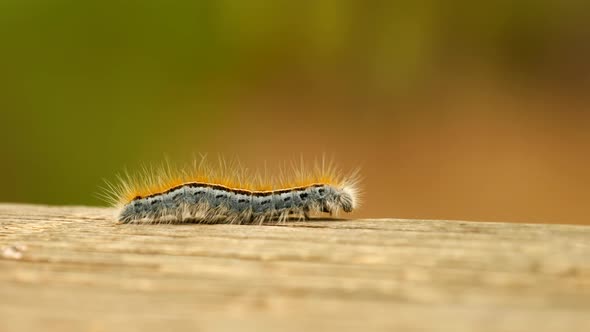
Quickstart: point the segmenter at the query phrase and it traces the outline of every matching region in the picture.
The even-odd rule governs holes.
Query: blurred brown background
[[[346,170],[362,165],[364,204],[356,216],[510,221],[590,224],[590,196],[590,7],[587,1],[411,1],[180,1],[176,2],[60,1],[8,1],[0,3],[0,105],[1,173],[0,201],[58,204],[104,204],[94,196],[104,178],[113,179],[115,173],[165,158],[182,163],[203,152],[236,156],[251,167],[304,157],[312,160],[325,153]]]

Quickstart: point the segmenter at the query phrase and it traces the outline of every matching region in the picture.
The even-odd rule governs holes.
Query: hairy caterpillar
[[[235,223],[239,224],[260,223],[271,221],[280,222],[292,219],[309,219],[311,214],[327,213],[336,214],[340,211],[351,212],[359,206],[358,184],[359,180],[358,171],[353,172],[348,176],[344,176],[330,163],[322,162],[309,169],[303,165],[290,167],[290,172],[282,170],[277,177],[268,178],[241,168],[238,162],[228,163],[221,159],[217,167],[213,167],[202,157],[200,162],[178,171],[172,170],[168,164],[158,169],[144,167],[139,176],[118,176],[117,183],[107,183],[103,197],[118,209],[117,220],[122,223],[181,223],[186,222],[209,223]]]

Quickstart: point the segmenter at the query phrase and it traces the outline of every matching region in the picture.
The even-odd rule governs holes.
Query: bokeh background
[[[57,204],[103,204],[95,195],[104,178],[111,179],[125,167],[132,170],[144,163],[160,162],[166,155],[172,162],[184,163],[198,153],[221,154],[237,157],[250,168],[305,157],[312,160],[323,154],[333,157],[344,170],[362,166],[364,203],[357,217],[443,218],[448,219],[590,224],[590,13],[588,1],[321,1],[121,1],[5,0],[0,2],[0,148],[0,201]]]

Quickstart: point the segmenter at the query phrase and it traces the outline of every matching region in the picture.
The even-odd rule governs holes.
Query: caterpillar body
[[[317,166],[308,171],[305,167],[294,168],[286,177],[284,170],[278,178],[265,179],[256,173],[252,174],[245,170],[237,170],[235,165],[229,167],[222,160],[217,168],[208,166],[203,161],[190,170],[173,171],[168,167],[163,167],[156,171],[145,168],[140,177],[120,176],[117,184],[108,183],[104,196],[117,207],[117,220],[122,223],[228,223],[245,224],[307,219],[312,215],[323,213],[337,214],[341,211],[351,212],[359,206],[358,174],[357,170],[348,176],[342,176],[332,164]]]

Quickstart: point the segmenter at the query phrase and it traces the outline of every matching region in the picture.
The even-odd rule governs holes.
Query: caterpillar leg
[[[303,210],[304,220],[310,220],[309,209],[309,207],[304,207]]]

